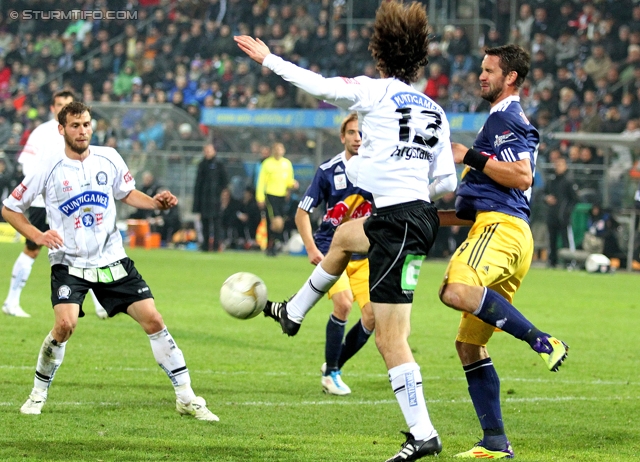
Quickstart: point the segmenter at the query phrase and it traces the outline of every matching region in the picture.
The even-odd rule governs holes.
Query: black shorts
[[[82,307],[84,299],[89,289],[93,289],[95,295],[110,317],[112,317],[121,312],[125,313],[128,307],[135,302],[153,297],[148,285],[137,271],[132,260],[125,258],[109,266],[113,266],[120,263],[128,274],[122,278],[109,283],[101,282],[94,282],[69,274],[69,266],[58,264],[51,266],[51,300],[53,306],[64,303],[74,303],[80,305],[80,317],[85,316]]]
[[[430,203],[421,200],[376,209],[364,224],[364,231],[370,242],[368,256],[370,269],[369,284],[371,302],[395,304],[412,303],[414,290],[417,284],[421,265],[436,237],[439,225],[439,220],[436,207]]]
[[[270,195],[266,195],[266,204],[267,216],[270,220],[277,216],[284,217],[285,213],[285,197],[276,196]]]
[[[29,210],[29,222],[42,232],[45,232],[50,229],[47,223],[46,208],[42,207],[30,207]],[[26,245],[29,250],[36,250],[41,247],[34,242],[27,239],[26,241]]]

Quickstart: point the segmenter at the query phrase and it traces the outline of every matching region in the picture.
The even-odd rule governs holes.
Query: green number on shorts
[[[421,267],[423,261],[425,257],[424,255],[407,255],[403,266],[402,275],[402,279],[401,286],[403,290],[407,290],[414,291],[417,285]]]

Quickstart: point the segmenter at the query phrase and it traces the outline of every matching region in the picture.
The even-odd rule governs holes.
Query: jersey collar
[[[491,107],[490,114],[491,114],[497,111],[502,111],[506,109],[511,103],[515,101],[518,102],[520,101],[520,97],[516,95],[513,95],[508,97],[503,100],[497,105],[492,108]]]

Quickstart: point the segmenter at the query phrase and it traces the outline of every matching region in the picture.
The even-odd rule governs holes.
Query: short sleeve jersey
[[[62,236],[63,248],[49,250],[50,265],[61,264],[83,268],[92,268],[103,267],[126,257],[120,233],[116,226],[116,212],[115,201],[125,198],[135,187],[135,182],[124,161],[115,149],[107,147],[89,146],[90,155],[82,161],[69,159],[62,150],[41,159],[38,167],[27,175],[23,181],[4,202],[5,206],[15,212],[24,213],[38,195],[43,193],[50,227]]]
[[[328,251],[336,229],[343,222],[352,219],[369,216],[371,212],[372,194],[354,185],[346,176],[345,167],[346,159],[344,151],[320,165],[316,172],[313,180],[299,204],[299,208],[309,213],[321,204],[325,202],[325,212],[320,225],[314,235],[314,240],[319,250],[325,255]],[[354,255],[353,259],[367,258],[363,255]]]
[[[514,162],[525,159],[529,160],[534,175],[539,143],[539,133],[526,117],[517,96],[510,96],[491,109],[490,115],[474,141],[474,149],[500,162]],[[474,220],[477,211],[495,211],[521,218],[529,223],[530,210],[531,188],[525,191],[500,185],[485,174],[466,166],[457,192],[456,205],[456,214],[460,219]]]

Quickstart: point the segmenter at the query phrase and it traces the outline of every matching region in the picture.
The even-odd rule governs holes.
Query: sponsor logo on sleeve
[[[124,175],[124,179],[126,183],[128,183],[133,180],[133,178],[129,171]]]
[[[24,184],[20,183],[13,191],[11,195],[17,200],[22,200],[24,192],[26,192],[27,188]]]
[[[510,131],[506,131],[499,135],[495,135],[494,147],[497,148],[503,144],[506,143],[517,140],[515,134]]]

